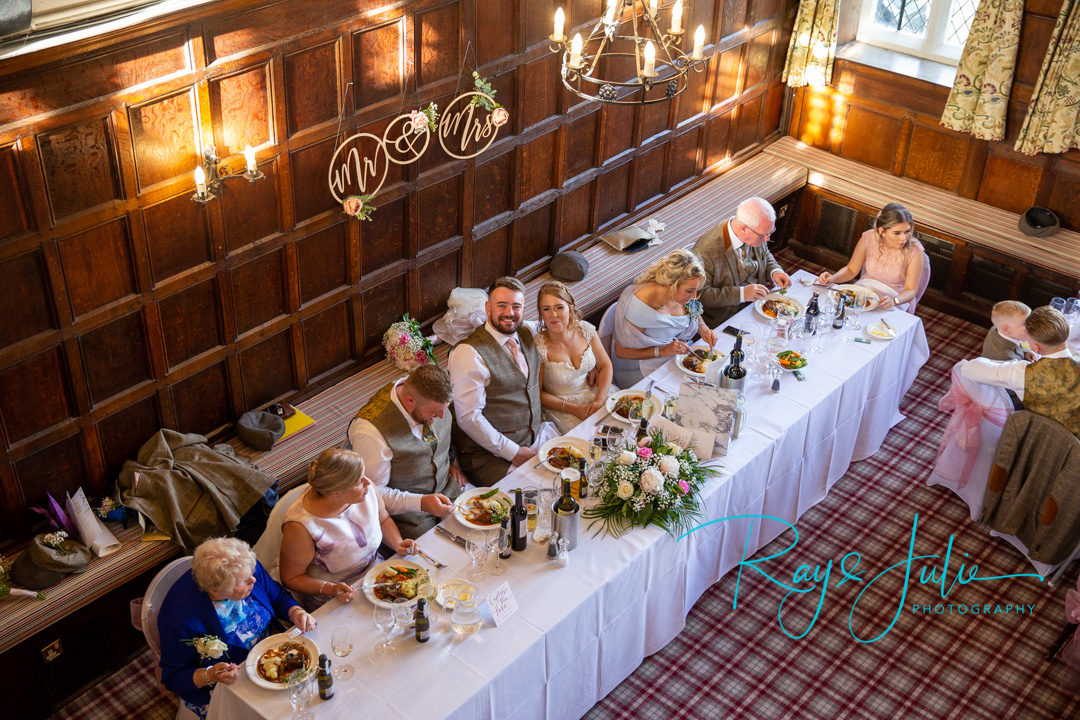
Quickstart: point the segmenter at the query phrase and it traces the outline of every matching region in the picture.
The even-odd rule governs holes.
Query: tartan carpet
[[[892,429],[881,449],[872,457],[852,465],[823,501],[798,520],[798,546],[761,567],[778,580],[790,582],[799,565],[834,565],[816,618],[820,590],[785,601],[783,589],[754,571],[730,572],[698,599],[680,636],[647,660],[586,715],[589,720],[694,718],[783,719],[1056,719],[1080,716],[1080,700],[1057,690],[1062,666],[1043,659],[1064,623],[1065,583],[1055,589],[1030,577],[956,583],[944,599],[938,583],[919,583],[919,572],[930,560],[915,561],[907,583],[899,567],[871,584],[873,576],[906,559],[916,516],[915,555],[943,555],[954,535],[945,588],[955,580],[961,562],[965,580],[975,564],[979,579],[1033,571],[1016,551],[970,521],[966,505],[945,488],[925,486],[947,417],[936,409],[956,360],[978,355],[985,329],[926,308],[920,308],[932,354],[900,406],[907,419]],[[99,720],[134,717],[167,720],[176,707],[156,691],[151,655],[147,652],[52,716],[57,720]],[[756,559],[782,552],[793,542],[790,530],[758,553]],[[859,566],[845,565],[859,579],[842,582],[841,559],[849,552],[859,552]],[[779,258],[786,268],[818,269],[783,252]],[[1008,614],[991,612],[997,607],[1011,609]]]

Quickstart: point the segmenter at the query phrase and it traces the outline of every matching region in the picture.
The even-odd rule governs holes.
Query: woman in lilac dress
[[[280,557],[280,574],[282,582],[309,611],[336,597],[348,603],[356,592],[352,586],[376,561],[378,548],[382,542],[404,555],[415,551],[415,541],[403,539],[398,528],[384,506],[381,496],[371,488],[371,483],[364,473],[364,464],[360,455],[350,450],[333,448],[325,450],[311,465],[308,474],[309,489],[287,510],[283,521]]]

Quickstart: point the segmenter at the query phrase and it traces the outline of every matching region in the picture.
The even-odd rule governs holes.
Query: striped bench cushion
[[[1080,280],[1080,233],[1061,229],[1050,238],[1029,238],[1018,230],[1019,215],[909,179],[895,176],[887,172],[809,146],[791,137],[784,137],[766,147],[764,154],[801,165],[809,171],[807,184],[879,208],[890,202],[900,202],[911,211],[918,225],[961,239],[973,246],[991,250]]]
[[[759,154],[660,209],[652,216],[666,225],[662,244],[634,254],[620,253],[601,242],[583,252],[591,263],[587,279],[570,285],[583,314],[589,315],[606,307],[629,282],[652,261],[674,248],[689,248],[707,230],[733,213],[737,203],[754,194],[776,201],[801,188],[806,182],[805,168],[773,156]],[[124,547],[106,558],[95,559],[85,573],[70,578],[49,590],[46,601],[0,601],[0,653],[129,580],[179,554],[179,548],[171,542],[141,543],[137,527],[117,535]],[[402,373],[384,360],[296,405],[316,422],[266,452],[256,452],[236,439],[230,441],[239,454],[249,456],[261,469],[278,477],[282,493],[304,481],[308,464],[322,449],[342,443],[349,421],[372,394]],[[535,298],[539,287],[552,278],[547,273],[527,283],[526,319],[536,319]],[[450,348],[443,343],[434,350],[439,363],[444,363]]]

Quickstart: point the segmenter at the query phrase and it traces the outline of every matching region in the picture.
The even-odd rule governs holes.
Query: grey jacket
[[[706,279],[699,297],[704,309],[703,317],[708,325],[714,328],[732,316],[744,306],[741,297],[741,287],[751,284],[772,285],[771,273],[781,269],[765,242],[756,247],[746,246],[747,264],[743,263],[738,254],[732,247],[728,220],[707,231],[695,244],[693,250],[701,259],[705,268]]]

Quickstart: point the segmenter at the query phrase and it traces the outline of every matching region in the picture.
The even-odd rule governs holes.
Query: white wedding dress
[[[580,324],[588,344],[580,360],[580,367],[575,368],[572,364],[566,361],[553,362],[548,359],[545,333],[537,333],[535,342],[537,350],[543,363],[543,390],[564,400],[568,403],[583,405],[591,403],[596,398],[596,389],[588,385],[587,376],[596,366],[596,359],[591,344],[592,338],[596,333],[595,326],[583,320]],[[543,408],[542,419],[554,422],[559,433],[565,434],[582,421],[572,413]]]

